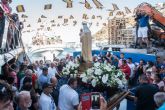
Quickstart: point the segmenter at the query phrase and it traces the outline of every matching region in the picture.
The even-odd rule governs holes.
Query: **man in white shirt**
[[[50,77],[54,76],[58,73],[56,67],[54,63],[51,63],[51,65],[48,69],[48,73]]]
[[[43,91],[40,97],[39,102],[39,110],[56,110],[56,107],[53,99],[51,95],[50,96],[51,92],[52,94],[53,88],[52,84],[48,83],[44,83],[42,87]]]
[[[135,74],[134,69],[135,71],[135,66],[132,62],[132,58],[128,58],[127,63],[131,70],[131,73],[130,78],[133,78],[134,76],[134,72]]]
[[[68,82],[68,84],[64,85],[60,88],[59,99],[58,106],[60,110],[78,110],[79,101],[79,97],[77,92],[74,90],[77,86],[77,79],[75,78],[70,78]]]

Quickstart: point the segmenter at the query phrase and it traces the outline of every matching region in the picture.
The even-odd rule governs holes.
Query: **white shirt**
[[[79,97],[77,92],[69,86],[68,85],[64,85],[60,88],[59,99],[58,106],[60,109],[61,110],[74,110],[74,106],[78,105],[79,103]]]
[[[53,98],[52,99],[51,95],[49,96],[43,93],[42,93],[39,100],[39,110],[56,110],[56,108]]]
[[[132,78],[134,74],[135,66],[132,62],[131,64],[128,63],[129,68],[130,66],[131,72],[130,78]]]
[[[39,68],[36,69],[38,70],[34,70],[37,75],[38,78],[42,73],[42,70]]]
[[[50,77],[54,76],[58,73],[55,67],[51,68],[53,67],[49,67],[48,69],[48,73]]]
[[[20,91],[23,86],[23,82],[26,76],[24,76],[20,81],[20,85],[19,89]]]

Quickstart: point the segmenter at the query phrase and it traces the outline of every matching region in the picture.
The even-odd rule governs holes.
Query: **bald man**
[[[53,93],[52,91],[51,95],[53,98],[56,105],[57,107],[58,105],[58,100],[59,92],[56,88],[58,82],[57,78],[53,76],[52,78],[51,76],[50,83],[52,83],[53,87]]]

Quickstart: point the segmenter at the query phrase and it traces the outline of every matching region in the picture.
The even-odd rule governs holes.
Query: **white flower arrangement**
[[[125,75],[118,69],[115,68],[117,67],[108,64],[100,63],[95,63],[92,68],[87,69],[85,72],[80,75],[80,77],[82,80],[82,82],[90,84],[94,87],[98,86],[96,85],[101,85],[110,87],[114,87],[123,88],[124,86],[127,82],[125,78]]]
[[[78,72],[79,64],[71,61],[67,63],[65,67],[63,67],[62,74],[63,75],[69,75],[71,77],[77,77]]]

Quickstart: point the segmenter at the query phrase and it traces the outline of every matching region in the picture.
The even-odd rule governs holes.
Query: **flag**
[[[45,27],[43,26],[45,25],[40,25],[41,28]]]
[[[83,14],[82,20],[83,19],[89,19],[87,15],[88,14]]]
[[[99,17],[102,21],[102,16],[97,16],[98,19]]]
[[[131,13],[131,10],[127,7],[125,7],[125,10],[127,14]]]
[[[103,23],[103,26],[106,26],[106,23]]]
[[[70,15],[69,19],[74,19],[73,15]]]
[[[39,18],[38,21],[39,24],[41,22],[41,18]]]
[[[52,29],[49,27],[47,27],[47,30],[50,31]]]
[[[24,19],[23,22],[26,22],[26,19]]]
[[[28,16],[24,14],[22,14],[21,17],[24,18],[28,18]]]
[[[115,14],[119,16],[124,15],[124,12],[123,11],[119,11]]]
[[[54,27],[57,25],[53,24],[50,26]]]
[[[93,14],[92,19],[95,19],[95,15],[94,16]]]
[[[119,10],[118,6],[117,5],[117,4],[112,3],[112,4],[114,11],[117,10]]]
[[[41,18],[48,18],[46,16],[42,15],[41,14]]]
[[[85,0],[85,7],[88,9],[92,9],[91,4],[90,6],[89,2],[86,1],[88,0]]]
[[[96,8],[101,9],[103,8],[103,5],[97,0],[92,0],[93,2],[96,6]]]
[[[28,26],[27,24],[27,27],[31,27],[30,23]]]
[[[62,19],[64,17],[62,16],[58,16],[58,19]]]
[[[17,12],[25,12],[24,6],[22,5],[18,5],[16,8]]]
[[[54,20],[49,21],[52,23],[53,23],[56,21]]]
[[[99,22],[98,23],[97,21],[96,26],[99,26]]]
[[[74,27],[77,23],[76,19],[74,22],[73,20],[73,25]]]
[[[67,1],[67,8],[72,8],[73,7],[72,2],[71,0],[67,0],[66,3]]]
[[[109,16],[113,16],[113,12],[112,10],[109,14]]]
[[[64,19],[64,24],[68,23],[68,19]]]
[[[47,10],[52,9],[52,4],[47,4],[44,6],[44,10]]]

